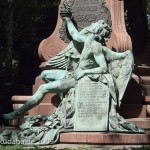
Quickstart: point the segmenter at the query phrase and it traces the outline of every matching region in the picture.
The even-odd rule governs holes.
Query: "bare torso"
[[[96,53],[101,53],[102,55],[101,48],[102,50],[102,45],[101,47],[100,43],[97,42],[93,40],[91,41],[87,40],[85,43],[85,45],[82,52],[79,64],[79,67],[78,68],[82,70],[90,69],[95,68],[101,66],[96,62],[95,57]],[[99,44],[99,48],[97,45]]]

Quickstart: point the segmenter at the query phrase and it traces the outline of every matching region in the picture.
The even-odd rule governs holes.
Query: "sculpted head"
[[[108,38],[110,38],[111,29],[109,25],[104,22],[106,21],[102,20],[97,21],[99,22],[93,23],[88,27],[86,29],[86,33],[87,31],[86,35],[93,34],[94,34],[96,39],[100,42],[105,42],[103,43],[107,42]]]

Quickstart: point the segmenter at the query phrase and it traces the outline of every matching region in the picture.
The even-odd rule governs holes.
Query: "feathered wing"
[[[118,53],[121,55],[119,56],[124,55],[125,55],[124,58],[119,58],[116,54],[116,59],[114,54],[113,56],[113,57],[108,58],[108,65],[109,71],[112,75],[115,81],[117,90],[118,92],[118,102],[120,107],[121,101],[122,99],[126,89],[128,83],[131,77],[132,72],[134,63],[133,55],[131,51],[129,50],[127,51],[122,53]],[[113,52],[114,53],[115,55],[115,52]],[[114,59],[111,59],[112,58]]]
[[[54,57],[49,60],[47,64],[47,66],[51,67],[51,68],[66,69],[68,64],[68,58],[69,56],[70,57],[69,55],[73,55],[71,57],[74,58],[80,58],[79,54],[80,55],[74,46],[73,42],[71,41],[66,48]],[[90,27],[87,27],[83,29],[79,32],[81,35],[84,35],[88,33],[89,32],[88,29]],[[67,58],[66,56],[68,55],[68,56]]]
[[[71,41],[68,46],[62,51],[59,53],[54,57],[49,60],[46,66],[48,66],[52,68],[62,69],[66,69],[66,68],[68,64],[68,60],[66,56],[66,54],[68,51],[72,51],[74,48],[73,44]]]

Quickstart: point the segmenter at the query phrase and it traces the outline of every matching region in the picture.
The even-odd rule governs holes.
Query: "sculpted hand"
[[[67,18],[71,18],[72,17],[72,13],[70,9],[71,8],[64,8],[66,9],[62,9],[60,13],[60,15],[63,21],[64,20]]]
[[[131,56],[132,54],[131,50],[128,50],[124,52],[123,51],[121,59],[123,59],[127,57],[127,56]]]
[[[65,20],[66,22],[72,19],[69,18],[71,17],[64,17],[62,18],[64,22]]]
[[[83,70],[81,71],[79,71],[75,72],[75,79],[79,80],[80,79],[83,77],[84,77],[85,73]]]

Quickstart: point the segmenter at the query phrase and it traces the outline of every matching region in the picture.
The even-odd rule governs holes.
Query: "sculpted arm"
[[[107,59],[110,60],[123,59],[128,55],[126,54],[130,51],[128,50],[124,52],[118,53],[120,52],[115,52],[106,47],[103,46],[103,50]]]
[[[74,40],[78,42],[85,42],[85,40],[86,38],[78,32],[78,31],[75,27],[72,21],[69,17],[65,17],[64,19],[65,19],[68,31],[72,38]]]

